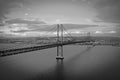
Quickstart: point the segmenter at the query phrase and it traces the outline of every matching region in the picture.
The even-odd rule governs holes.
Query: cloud
[[[101,21],[105,22],[116,23],[120,23],[120,0],[88,0],[88,1],[92,6],[94,8],[98,15],[95,17],[99,18],[95,21],[99,20],[98,21],[99,23],[99,21],[103,22]]]
[[[116,33],[116,31],[111,31],[108,33]]]
[[[18,18],[14,18],[16,19],[11,19],[6,21],[6,23],[11,24],[46,24],[44,21],[36,20],[31,19],[33,20],[30,19],[26,19]]]
[[[26,4],[28,2],[25,0],[0,0],[0,21],[2,22],[3,19],[8,18],[5,16],[11,12],[13,8],[19,8],[20,6],[20,2],[22,4]]]
[[[100,31],[95,31],[96,34],[102,34],[104,32]]]
[[[23,33],[28,31],[32,31],[27,27],[17,27],[9,29],[11,32],[18,33]]]

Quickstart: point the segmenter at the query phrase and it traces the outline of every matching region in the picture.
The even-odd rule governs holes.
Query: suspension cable
[[[64,32],[65,32],[69,35],[68,38],[71,38],[73,41],[74,39],[70,33],[68,33],[66,28],[64,27],[63,26]]]
[[[49,30],[48,31],[46,37],[50,37],[48,36],[56,31],[56,26],[52,26],[54,27]]]

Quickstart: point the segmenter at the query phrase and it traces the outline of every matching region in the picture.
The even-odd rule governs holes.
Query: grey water
[[[120,47],[106,46],[94,46],[96,47],[90,46],[71,45],[67,45],[69,46],[64,46],[64,59],[62,60],[56,60],[56,48],[47,49],[43,50],[39,50],[37,51],[20,54],[6,57],[0,58],[0,80],[119,80],[120,78],[119,73],[120,75]]]

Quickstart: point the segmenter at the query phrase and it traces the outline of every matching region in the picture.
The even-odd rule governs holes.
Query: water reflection
[[[96,46],[87,46],[86,49],[85,49],[79,53],[73,56],[69,59],[66,61],[65,66],[68,70],[70,70],[74,67],[73,66],[77,61],[77,59],[78,61],[83,54],[85,54],[83,55],[90,53],[88,52]],[[82,76],[83,77],[84,76],[79,75],[79,73],[76,75],[75,76],[73,72],[69,71],[64,73],[66,73],[66,80],[83,80]],[[74,75],[69,75],[68,75],[69,73],[72,74]],[[78,72],[79,72],[79,71],[78,70]],[[86,75],[86,77],[87,77],[87,76]],[[89,80],[89,79],[88,78],[88,80]]]
[[[65,80],[64,67],[63,59],[56,59],[56,66],[52,69],[48,70],[43,73],[41,73],[37,76],[34,76],[36,77],[31,79],[34,80]]]
[[[91,50],[94,46],[87,46],[87,48],[76,55],[75,55],[68,60],[66,64],[69,65],[73,64],[78,58],[79,60],[81,55],[86,53]]]
[[[65,76],[64,71],[64,66],[63,59],[57,59],[56,72],[56,80],[64,80]]]

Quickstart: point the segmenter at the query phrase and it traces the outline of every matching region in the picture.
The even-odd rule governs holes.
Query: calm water
[[[120,47],[104,46],[100,46],[92,47],[75,45],[71,45],[69,46],[64,46],[64,55],[65,59],[62,61],[57,61],[56,58],[56,48],[47,49],[38,51],[31,52],[23,54],[16,55],[7,57],[0,58],[0,80],[55,80],[53,79],[60,80],[95,80],[108,80],[110,79],[115,80],[115,78],[119,78],[120,79],[119,75],[120,73]]]

